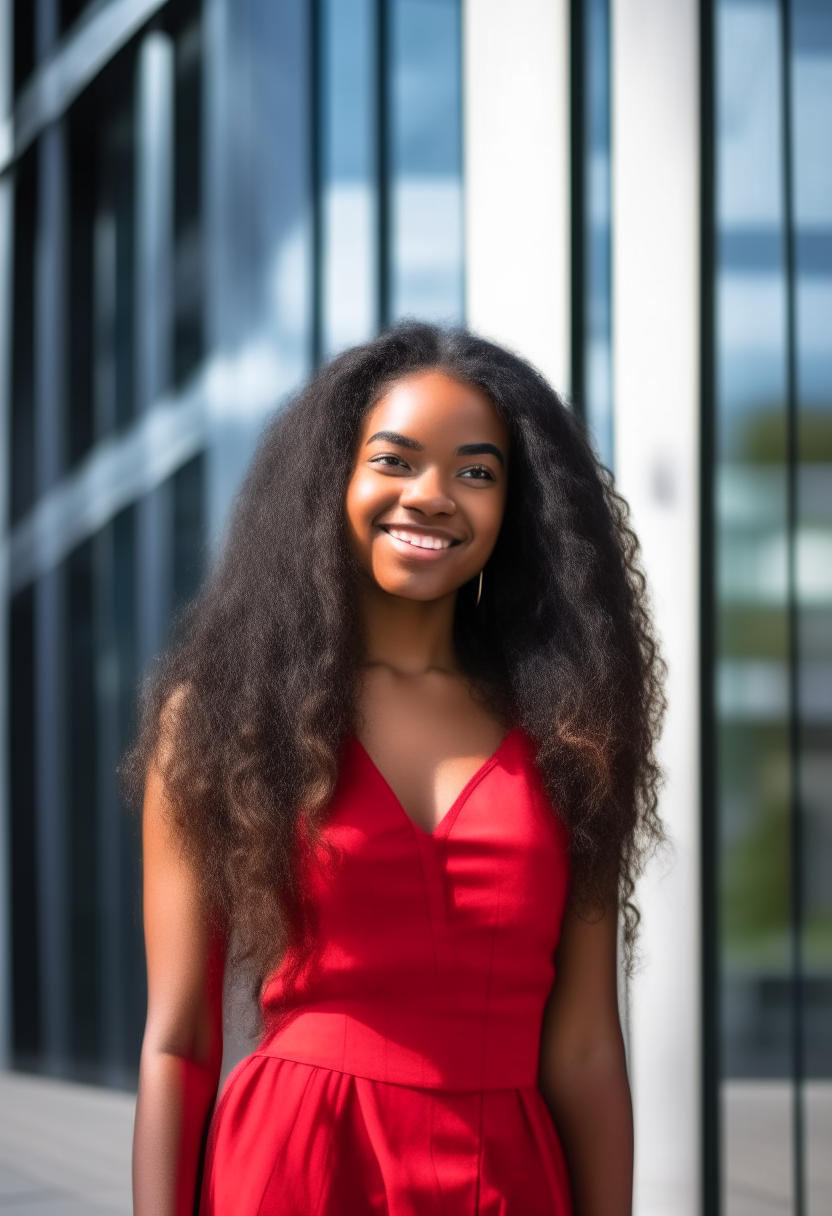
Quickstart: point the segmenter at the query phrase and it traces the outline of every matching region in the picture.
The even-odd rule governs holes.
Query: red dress
[[[318,946],[313,961],[290,987],[278,972],[266,990],[265,1003],[288,1011],[271,1037],[232,1073],[217,1104],[207,1145],[201,1216],[474,1216],[569,1216],[571,1205],[567,1171],[553,1123],[536,1084],[542,1012],[554,980],[553,954],[558,941],[568,885],[567,835],[548,802],[527,736],[514,729],[463,790],[432,835],[415,826],[361,744],[350,740],[344,751],[338,785],[324,834],[330,856],[317,867]]]

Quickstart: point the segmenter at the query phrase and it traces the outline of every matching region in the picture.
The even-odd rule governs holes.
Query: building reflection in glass
[[[832,314],[832,158],[827,154],[832,108],[832,9],[817,0],[790,0],[786,27],[776,0],[719,0],[716,6],[717,172],[716,365],[717,808],[718,830],[720,1069],[723,1080],[723,1209],[738,1216],[765,1202],[785,1211],[821,1212],[828,1199],[821,1150],[832,1102],[832,801]]]

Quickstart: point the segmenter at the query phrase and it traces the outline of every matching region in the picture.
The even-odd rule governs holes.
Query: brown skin
[[[365,574],[359,590],[368,650],[361,701],[360,739],[412,818],[424,830],[433,831],[468,780],[498,747],[505,729],[473,694],[454,653],[452,627],[457,591],[486,569],[504,514],[510,453],[507,431],[488,398],[475,388],[432,370],[395,383],[364,421],[346,503],[350,544]],[[149,775],[145,806],[145,914],[149,983],[149,1011],[142,1058],[134,1147],[134,1211],[137,1216],[177,1216],[192,1211],[199,1146],[213,1105],[221,1061],[221,960],[211,938],[193,875],[170,828],[162,782],[154,768]],[[540,1087],[558,1128],[570,1170],[576,1216],[630,1216],[632,1182],[632,1117],[616,994],[616,911],[612,908],[589,920],[567,914],[557,955],[558,980],[547,1007],[541,1039]]]

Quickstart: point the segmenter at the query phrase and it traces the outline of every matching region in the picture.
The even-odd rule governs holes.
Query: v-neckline
[[[352,738],[384,787],[404,819],[419,835],[431,840],[443,839],[449,833],[459,813],[473,790],[496,764],[509,739],[516,733],[518,727],[512,727],[504,736],[497,748],[480,766],[465,784],[431,832],[427,831],[409,815],[401,800],[368,751],[357,735]]]

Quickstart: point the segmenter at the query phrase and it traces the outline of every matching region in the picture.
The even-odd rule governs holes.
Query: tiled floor
[[[0,1073],[0,1213],[4,1216],[127,1216],[131,1213],[130,1162],[134,1098],[128,1094],[16,1074]]]

